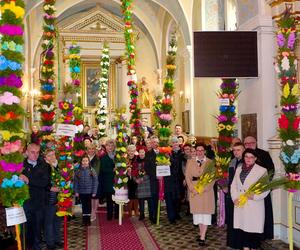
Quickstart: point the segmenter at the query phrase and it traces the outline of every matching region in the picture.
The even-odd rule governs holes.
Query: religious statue
[[[140,108],[149,109],[151,108],[151,102],[152,104],[151,98],[151,94],[149,89],[147,85],[149,84],[146,81],[146,77],[142,77],[141,82],[139,85],[139,94],[140,92],[139,98]]]

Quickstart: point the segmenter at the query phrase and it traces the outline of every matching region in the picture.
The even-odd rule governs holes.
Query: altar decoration
[[[163,91],[163,95],[161,99],[158,99],[154,105],[156,113],[155,113],[158,124],[157,128],[159,140],[159,153],[157,154],[156,161],[157,166],[170,166],[170,155],[172,150],[169,144],[169,140],[171,133],[171,129],[170,127],[172,122],[173,96],[175,90],[174,83],[174,78],[176,67],[176,59],[177,43],[176,39],[175,34],[172,34],[167,54],[166,63],[166,69],[167,73],[166,77],[164,81]],[[159,225],[160,213],[160,207],[161,203],[164,199],[164,180],[163,176],[158,178],[159,184],[159,198],[157,214],[157,225]]]
[[[103,46],[102,53],[101,64],[100,62],[101,69],[101,73],[99,91],[98,98],[99,96],[99,107],[97,111],[97,121],[99,130],[99,134],[100,138],[106,136],[107,123],[108,105],[108,87],[109,79],[110,61],[109,48],[108,43],[105,42]]]
[[[127,184],[128,180],[127,171],[127,129],[128,127],[127,122],[127,118],[125,115],[126,108],[122,108],[116,111],[116,118],[115,122],[117,136],[116,139],[116,145],[115,168],[115,173],[114,186],[115,194],[112,199],[119,205],[119,225],[123,224],[122,223],[122,216],[123,212],[122,212],[124,204],[128,202],[128,193]]]
[[[80,84],[81,84],[80,80],[81,70],[81,64],[80,47],[76,43],[72,43],[69,48],[69,56],[68,54],[69,62],[70,76],[71,76],[70,91],[73,95],[74,104],[73,115],[74,120],[73,123],[77,128],[77,132],[75,135],[73,142],[73,156],[74,162],[78,165],[82,157],[85,153],[83,130],[84,125],[83,116],[83,110],[81,98],[80,94],[81,88]]]
[[[1,43],[0,50],[0,150],[1,154],[0,159],[0,203],[7,207],[22,207],[25,200],[29,199],[29,194],[28,187],[19,177],[23,169],[23,143],[24,133],[22,129],[24,117],[25,113],[21,105],[21,98],[22,94],[20,90],[23,84],[21,78],[23,74],[22,65],[24,59],[23,50],[24,40],[23,36],[24,30],[23,18],[25,13],[25,5],[23,0],[13,1],[1,1],[0,6],[1,15],[0,24]],[[16,238],[18,249],[22,249],[20,235],[19,225],[15,225],[16,233]]]
[[[132,4],[133,0],[121,0],[121,5],[124,23],[125,23],[125,32],[124,30],[126,54],[127,64],[128,73],[127,71],[128,81],[128,85],[129,89],[130,97],[129,109],[131,114],[130,121],[130,126],[132,135],[136,136],[140,136],[141,134],[140,110],[138,102],[138,94],[139,96],[138,89],[137,78],[135,64],[135,36],[133,28],[132,15]]]
[[[41,55],[42,59],[42,63],[40,75],[41,75],[40,82],[41,86],[40,90],[41,94],[40,101],[41,123],[41,144],[42,148],[45,148],[47,142],[54,140],[52,133],[54,128],[55,118],[55,108],[54,104],[55,94],[55,89],[54,82],[55,80],[54,63],[55,56],[54,51],[54,47],[56,34],[56,30],[55,25],[56,19],[55,14],[56,10],[54,6],[56,1],[57,0],[44,0],[43,7],[44,14],[43,15],[44,20],[43,25],[42,47],[43,51]]]
[[[286,175],[289,180],[285,187],[289,190],[288,205],[289,242],[290,249],[293,249],[293,230],[292,209],[293,193],[300,189],[300,169],[299,165],[300,161],[300,152],[298,140],[299,138],[299,128],[300,118],[298,114],[297,115],[299,104],[299,84],[297,81],[297,58],[295,53],[297,33],[298,33],[297,27],[299,21],[290,11],[288,7],[284,14],[277,22],[278,28],[276,37],[278,49],[275,65],[275,69],[279,79],[282,92],[280,101],[281,109],[280,117],[278,118],[279,132],[279,137],[281,138],[282,142],[280,157],[285,169]]]

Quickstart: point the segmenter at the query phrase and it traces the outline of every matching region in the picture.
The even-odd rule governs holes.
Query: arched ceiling
[[[186,45],[190,45],[191,43],[190,30],[184,13],[180,4],[178,0],[139,0],[135,2],[135,6],[142,11],[148,12],[144,14],[148,17],[148,22],[155,23],[158,11],[162,8],[170,14],[174,19],[180,28],[183,34]],[[86,10],[93,7],[97,4],[100,4],[103,8],[120,17],[121,16],[120,5],[120,0],[86,0],[82,1],[70,0],[65,0],[65,4],[69,7],[58,17],[59,21],[75,13]],[[25,0],[26,6],[26,13],[28,14],[35,8],[42,4],[44,0]],[[139,28],[144,31],[145,35],[149,33],[149,28],[147,33],[146,31],[147,27],[143,19],[139,17],[138,13],[135,13],[135,21]]]

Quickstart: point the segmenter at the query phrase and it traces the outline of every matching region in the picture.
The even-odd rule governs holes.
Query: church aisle
[[[90,250],[105,250],[124,249],[115,246],[117,239],[114,240],[105,238],[111,229],[121,232],[123,231],[124,237],[124,245],[128,243],[128,239],[124,230],[128,229],[132,230],[135,229],[136,234],[142,242],[142,245],[147,247],[135,247],[125,248],[132,250],[155,249],[169,250],[190,249],[221,250],[226,250],[226,231],[224,228],[220,228],[213,226],[209,227],[207,237],[207,246],[200,248],[195,240],[198,228],[192,225],[192,217],[185,216],[175,225],[170,225],[166,217],[165,211],[162,211],[160,225],[151,225],[150,221],[147,218],[144,223],[139,221],[134,216],[130,221],[125,213],[124,226],[117,226],[118,220],[106,221],[105,215],[101,210],[98,214],[98,218],[87,230],[81,226],[81,219],[80,215],[76,215],[76,218],[68,222],[69,249],[76,250],[81,250],[85,249]],[[264,242],[262,246],[262,250],[289,250],[288,245],[280,241],[273,240],[275,241]],[[106,245],[109,247],[101,248],[101,239],[104,239],[107,243],[110,241],[112,245]],[[103,220],[103,229],[100,224]],[[109,230],[109,224],[113,225]],[[294,248],[294,250],[299,250],[299,248]],[[157,247],[155,244],[155,240],[158,245]],[[104,231],[106,235],[103,234]]]

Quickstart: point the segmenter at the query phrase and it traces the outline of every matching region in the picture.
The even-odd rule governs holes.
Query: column
[[[280,189],[273,192],[272,198],[274,215],[274,233],[275,237],[282,240],[286,242],[288,241],[288,230],[287,209],[288,195],[287,191]],[[278,20],[283,14],[286,8],[290,8],[292,13],[297,13],[298,16],[300,16],[300,5],[299,1],[287,1],[265,0],[265,5],[269,5],[270,14],[274,20]],[[293,204],[293,224],[294,244],[299,247],[300,245],[300,192],[294,193]],[[271,155],[275,164],[276,169],[276,173],[285,173],[284,168],[279,157],[281,149],[281,141],[278,136],[276,136],[269,140],[269,147]],[[276,103],[279,107],[279,100],[280,93],[277,87],[277,94]],[[273,121],[276,126],[276,117],[273,116]],[[299,56],[299,46],[295,53]],[[275,75],[275,84],[278,85],[278,81]],[[274,49],[274,55],[276,55],[276,46]],[[275,44],[275,38],[273,33],[273,40]],[[274,27],[276,24],[274,21]]]
[[[189,115],[189,130],[190,134],[195,134],[195,109],[194,104],[195,106],[194,99],[194,81],[193,74],[194,70],[193,53],[192,46],[188,45],[185,50],[184,57],[184,72],[185,76],[184,87],[184,112],[187,112]]]
[[[128,79],[127,72],[127,65],[125,60],[122,60],[121,62],[117,64],[117,96],[118,96],[116,105],[119,107],[126,106],[127,111],[129,114],[129,112],[128,108],[130,100],[129,91],[127,84]]]
[[[258,63],[258,70],[259,68],[258,78],[238,79],[241,93],[238,99],[238,105],[239,117],[244,114],[257,114],[257,136],[258,146],[267,150],[268,146],[267,140],[275,135],[276,133],[277,120],[276,115],[278,112],[277,108],[278,100],[278,83],[276,79],[276,75],[273,64],[276,53],[274,33],[275,29],[274,29],[271,15],[269,15],[267,10],[269,7],[265,4],[261,4],[260,0],[251,2],[249,2],[247,6],[240,4],[237,9],[239,21],[244,20],[244,23],[239,23],[238,30],[250,30],[257,31]],[[244,9],[248,7],[250,10],[254,9],[258,9],[258,13],[252,17],[252,15],[242,18],[240,13],[246,13],[248,12]],[[239,131],[239,136],[241,133],[242,127]]]

